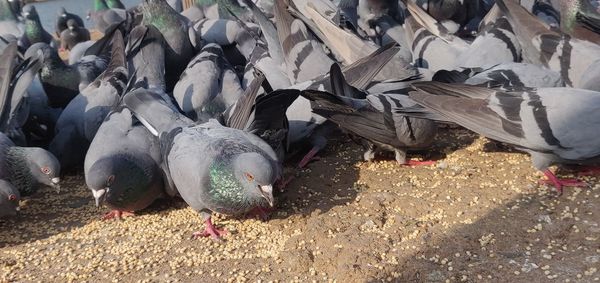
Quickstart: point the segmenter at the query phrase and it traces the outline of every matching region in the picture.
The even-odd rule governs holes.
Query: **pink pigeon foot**
[[[584,187],[588,185],[584,182],[580,181],[576,179],[561,179],[559,178],[553,173],[548,169],[544,170],[544,174],[548,179],[544,180],[540,180],[540,183],[551,185],[553,185],[556,189],[560,196],[561,194],[562,196],[564,186],[571,187]]]
[[[298,165],[298,168],[302,169],[303,168],[310,162],[314,160],[319,160],[320,158],[315,156],[319,150],[317,147],[313,147],[303,158]]]
[[[121,219],[126,217],[135,216],[134,212],[117,210],[111,210],[111,211],[105,214],[102,218],[102,220],[106,220],[113,219],[121,220]]]
[[[409,166],[426,166],[435,165],[436,163],[435,161],[429,160],[420,161],[414,160],[408,160],[402,165]]]
[[[193,233],[191,237],[192,239],[196,239],[202,237],[206,237],[210,236],[211,237],[215,240],[221,240],[222,236],[223,236],[228,233],[227,232],[226,230],[222,230],[216,229],[211,220],[211,218],[208,218],[205,223],[205,230],[203,231],[197,231]]]

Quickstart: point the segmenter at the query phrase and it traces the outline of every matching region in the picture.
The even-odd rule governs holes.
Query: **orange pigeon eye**
[[[252,174],[246,173],[245,174],[245,175],[248,180],[248,181],[252,181],[254,180],[254,176]]]
[[[11,194],[8,196],[8,200],[11,201],[15,201],[17,200],[17,196],[15,194]]]
[[[43,173],[47,175],[50,174],[50,169],[47,167],[42,167],[41,170]]]

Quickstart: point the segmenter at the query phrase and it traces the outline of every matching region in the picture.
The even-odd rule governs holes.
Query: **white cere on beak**
[[[265,186],[259,186],[262,196],[266,199],[271,207],[275,206],[274,205],[274,199],[272,193],[273,189],[272,185],[267,185]]]
[[[103,189],[99,190],[92,190],[93,196],[95,199],[96,206],[99,207],[101,202],[102,198],[107,191],[107,189]]]
[[[60,178],[58,177],[54,177],[56,178],[52,178],[51,181],[53,184],[58,184],[60,182]]]

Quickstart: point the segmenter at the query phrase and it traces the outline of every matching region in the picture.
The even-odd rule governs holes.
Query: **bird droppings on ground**
[[[240,282],[247,281],[276,282],[336,281],[341,282],[373,281],[460,282],[512,282],[529,280],[533,282],[600,282],[600,221],[600,185],[594,177],[583,177],[591,188],[567,188],[562,196],[557,196],[554,189],[540,185],[527,155],[506,150],[503,145],[494,143],[463,130],[454,129],[452,134],[445,131],[439,137],[433,158],[440,158],[435,166],[417,167],[398,166],[391,158],[368,163],[361,161],[362,149],[354,144],[341,142],[324,152],[322,158],[298,173],[288,187],[278,194],[278,208],[268,221],[216,216],[215,225],[229,230],[222,243],[206,238],[190,240],[191,233],[204,227],[199,217],[180,200],[163,200],[132,217],[111,221],[99,220],[106,209],[97,209],[81,176],[68,176],[60,193],[46,189],[21,202],[21,214],[14,218],[0,220],[0,281],[83,282],[112,281],[135,282]]]

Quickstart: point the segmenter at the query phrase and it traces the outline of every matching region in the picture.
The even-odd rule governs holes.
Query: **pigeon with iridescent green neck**
[[[81,42],[90,41],[90,34],[88,30],[83,27],[78,25],[74,19],[68,19],[67,24],[68,28],[61,32],[60,37],[60,43],[61,41],[60,48],[62,50],[70,50],[76,45]]]
[[[58,189],[60,180],[60,165],[57,159],[49,152],[41,148],[35,147],[18,147],[4,134],[0,132],[0,178],[8,181],[19,190],[20,194],[24,196],[30,195],[36,192],[40,185],[44,185],[51,186]]]
[[[273,184],[281,174],[281,165],[275,153],[268,144],[255,135],[239,130],[225,127],[214,120],[197,125],[174,109],[156,93],[149,91],[140,91],[127,94],[122,101],[152,133],[160,137],[160,142],[167,178],[181,196],[192,208],[200,213],[206,222],[205,231],[193,233],[193,237],[208,236],[219,239],[224,232],[216,229],[211,220],[211,212],[233,215],[243,214],[258,206],[275,205],[272,193]]]
[[[46,31],[42,25],[38,14],[35,6],[31,5],[26,5],[23,9],[23,14],[25,21],[25,31],[19,42],[19,46],[24,50],[28,49],[32,45],[39,42],[45,43],[55,47],[56,43],[51,34]]]
[[[24,27],[19,21],[17,16],[11,8],[11,6],[7,0],[0,0],[0,34],[10,34],[19,37],[23,34]]]
[[[7,216],[15,215],[19,208],[20,193],[11,183],[5,180],[0,179],[0,218]]]
[[[105,0],[106,4],[107,4],[108,8],[113,9],[124,9],[126,8],[124,4],[119,0]]]
[[[174,86],[183,70],[186,68],[187,64],[194,54],[194,49],[189,37],[190,24],[189,20],[177,12],[164,0],[144,0],[142,3],[143,19],[143,25],[151,25],[157,28],[163,35],[166,45],[165,61],[167,90],[171,90]]]

